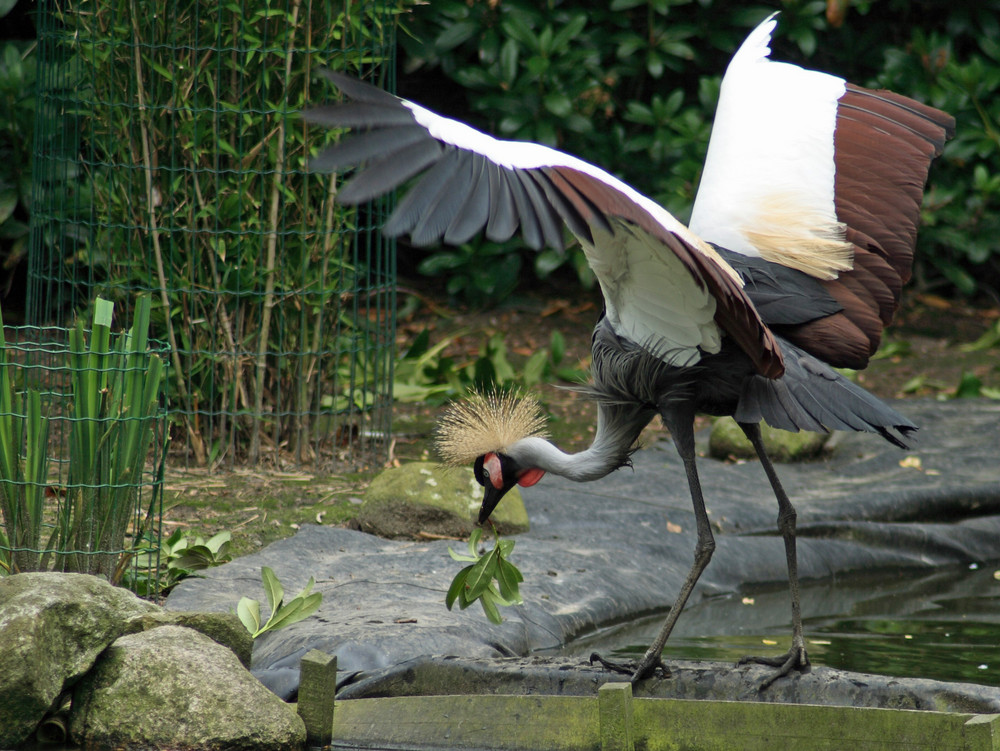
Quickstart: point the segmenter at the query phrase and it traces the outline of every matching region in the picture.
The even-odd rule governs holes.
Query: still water
[[[1000,686],[1000,564],[941,569],[934,573],[895,571],[842,578],[837,581],[803,585],[801,595],[807,649],[813,664],[854,671]],[[745,590],[737,594],[704,598],[686,608],[664,650],[664,661],[676,658],[734,661],[747,654],[780,654],[790,643],[790,612],[787,585]],[[561,651],[585,656],[594,651],[618,659],[639,657],[658,631],[663,615],[593,633]]]

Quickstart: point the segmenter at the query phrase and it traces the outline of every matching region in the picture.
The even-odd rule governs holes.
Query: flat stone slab
[[[295,594],[312,575],[325,600],[311,618],[256,640],[253,659],[256,674],[278,694],[291,697],[297,688],[299,659],[312,648],[337,655],[344,676],[390,667],[422,655],[457,655],[467,658],[513,657],[558,647],[595,628],[667,609],[689,569],[695,542],[694,518],[681,464],[669,440],[636,452],[633,470],[623,469],[598,482],[578,484],[550,476],[522,493],[531,521],[531,532],[517,536],[512,560],[524,573],[523,606],[503,609],[504,624],[491,625],[477,607],[451,612],[444,608],[445,591],[462,564],[449,558],[448,546],[464,551],[464,543],[390,541],[342,528],[310,526],[260,552],[204,572],[205,578],[184,580],[170,595],[165,607],[186,610],[231,610],[243,595],[266,601],[260,583],[260,567],[272,566],[288,593]],[[896,406],[920,426],[919,447],[903,453],[873,435],[836,434],[832,451],[816,461],[777,467],[798,514],[800,576],[806,580],[828,579],[853,573],[904,568],[917,571],[1000,559],[1000,403],[986,399],[945,402],[908,401]],[[777,505],[757,462],[731,464],[702,457],[698,464],[717,542],[717,550],[694,595],[733,593],[743,586],[786,581],[783,545],[775,527]]]

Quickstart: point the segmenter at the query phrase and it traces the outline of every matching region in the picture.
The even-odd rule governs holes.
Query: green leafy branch
[[[270,567],[264,566],[261,571],[262,579],[271,614],[265,623],[261,625],[260,602],[247,597],[242,597],[237,606],[237,614],[243,624],[251,634],[254,639],[266,632],[279,629],[305,619],[318,609],[322,600],[322,593],[310,593],[315,582],[312,576],[302,591],[288,603],[284,604],[284,593],[282,585]]]
[[[458,554],[449,547],[449,552],[453,560],[470,563],[454,577],[446,596],[446,605],[450,611],[456,601],[463,610],[478,600],[489,620],[497,625],[503,621],[497,606],[509,606],[523,602],[518,589],[523,577],[519,569],[508,560],[515,545],[514,541],[497,538],[494,547],[486,555],[479,556],[478,547],[482,534],[482,528],[472,530],[468,544],[469,555]]]

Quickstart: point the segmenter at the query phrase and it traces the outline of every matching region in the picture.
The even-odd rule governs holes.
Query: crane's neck
[[[653,416],[651,411],[631,409],[620,411],[601,405],[595,437],[591,446],[582,452],[570,454],[561,450],[546,439],[539,437],[523,438],[507,448],[506,453],[523,467],[535,467],[575,481],[582,482],[597,480],[617,469],[628,464],[632,447],[641,431]]]

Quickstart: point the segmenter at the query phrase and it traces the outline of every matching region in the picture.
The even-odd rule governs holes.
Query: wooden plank
[[[637,735],[647,740],[647,751],[678,751],[682,749],[709,751],[794,749],[798,751],[924,751],[966,751],[964,725],[974,715],[905,710],[738,702],[638,699],[634,702],[633,717]]]
[[[337,701],[334,741],[340,744],[410,748],[487,749],[494,751],[595,751],[640,748],[644,751],[778,751],[783,748],[803,751],[1000,751],[1000,715],[748,702],[627,698],[627,691],[612,685],[599,696],[484,695],[396,697]]]
[[[527,696],[495,696],[446,696],[394,697],[340,701],[336,703],[334,737],[336,743],[353,743],[360,746],[381,744],[407,747],[426,746],[447,749],[491,749],[497,751],[598,751],[600,747],[598,703],[595,697]]]

